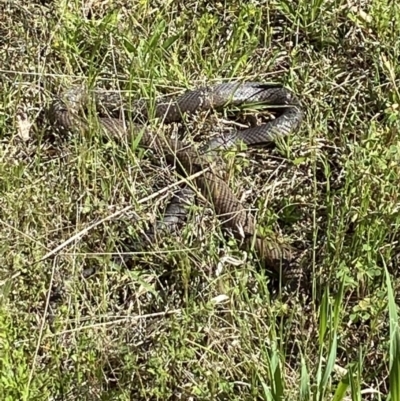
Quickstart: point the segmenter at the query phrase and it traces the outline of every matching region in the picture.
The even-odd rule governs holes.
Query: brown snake
[[[277,138],[292,134],[301,124],[303,114],[299,100],[292,92],[280,86],[256,82],[247,82],[243,83],[233,82],[188,91],[174,100],[158,101],[154,109],[154,115],[167,123],[181,121],[184,114],[213,109],[217,109],[228,105],[241,106],[249,104],[261,104],[266,107],[273,106],[280,113],[277,117],[267,123],[213,138],[201,148],[188,147],[178,140],[158,136],[145,126],[132,123],[128,125],[126,121],[111,117],[98,117],[99,127],[116,138],[129,137],[141,134],[140,146],[155,149],[164,155],[167,161],[176,164],[181,173],[187,176],[205,169],[205,173],[193,179],[195,184],[205,198],[210,201],[221,221],[223,227],[231,229],[245,246],[253,246],[261,259],[269,266],[276,270],[280,260],[287,260],[291,258],[290,247],[258,236],[254,219],[243,207],[224,179],[224,166],[215,150],[230,148],[239,142],[249,145],[271,143]],[[88,94],[86,90],[73,88],[54,100],[50,112],[51,121],[59,128],[69,131],[78,130],[82,132],[90,129],[89,123],[77,112],[87,103]],[[173,199],[167,209],[163,223],[171,230],[184,217],[184,205],[194,192],[185,186]],[[147,119],[149,114],[144,101],[139,101],[131,107],[134,112]],[[99,93],[98,99],[109,108],[116,102],[112,97]]]

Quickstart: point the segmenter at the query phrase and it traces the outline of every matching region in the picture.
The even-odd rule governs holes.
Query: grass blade
[[[390,327],[390,352],[389,367],[390,371],[389,376],[389,392],[391,401],[400,401],[400,336],[396,303],[395,303],[391,281],[389,273],[385,264],[386,281],[388,296],[388,303]]]

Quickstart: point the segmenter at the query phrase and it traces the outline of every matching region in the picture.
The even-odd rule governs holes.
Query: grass
[[[390,0],[342,1],[259,1],[206,2],[88,1],[23,2],[18,0],[0,4],[0,83],[0,252],[1,256],[0,361],[0,392],[5,400],[164,400],[168,399],[229,400],[399,400],[399,340],[395,295],[399,286],[400,168],[398,62],[400,50],[400,6]],[[215,217],[204,204],[192,205],[188,225],[176,236],[162,240],[146,253],[134,255],[130,270],[111,263],[111,253],[129,251],[123,244],[136,240],[148,223],[156,221],[171,191],[144,202],[147,196],[179,180],[158,155],[145,153],[134,143],[104,142],[96,130],[81,136],[60,137],[42,115],[54,95],[75,82],[127,91],[135,98],[174,94],[199,85],[233,79],[279,82],[300,94],[307,114],[299,132],[270,149],[250,149],[239,154],[229,183],[245,204],[255,209],[259,228],[278,232],[299,251],[295,264],[311,277],[303,287],[291,292],[258,267],[255,255],[242,253],[233,239],[223,237]],[[131,204],[131,212],[103,222],[76,239],[76,233]],[[187,122],[187,132],[206,131],[216,117]],[[95,276],[84,280],[80,272],[89,265],[97,268]],[[56,253],[54,249],[67,241],[71,241]],[[156,121],[153,129],[162,131]]]

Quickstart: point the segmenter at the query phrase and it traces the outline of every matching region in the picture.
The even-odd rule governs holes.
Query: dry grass
[[[388,392],[389,353],[386,280],[383,267],[388,266],[395,290],[399,285],[399,181],[400,175],[398,66],[400,23],[400,8],[388,0],[356,2],[339,1],[179,2],[75,1],[27,2],[0,2],[0,91],[0,239],[2,298],[0,314],[0,388],[5,400],[75,400],[182,399],[277,400],[283,392],[285,400],[329,399],[347,379],[347,370],[352,379],[349,391],[355,399],[385,399]],[[165,239],[146,252],[133,254],[130,269],[111,263],[111,254],[128,251],[149,223],[156,221],[171,191],[144,202],[148,196],[180,179],[158,155],[145,153],[133,144],[104,141],[95,130],[88,135],[61,137],[50,127],[44,113],[54,94],[75,82],[84,81],[99,87],[130,91],[134,98],[157,96],[231,78],[280,82],[301,95],[307,115],[299,133],[269,149],[253,149],[237,154],[229,183],[246,205],[255,209],[259,227],[278,232],[298,249],[297,266],[310,274],[310,283],[299,291],[290,293],[257,264],[256,255],[242,253],[233,239],[224,237],[216,219],[204,203],[192,206],[188,225],[176,236]],[[189,134],[209,128],[216,116],[208,116],[203,120],[188,123]],[[96,267],[97,273],[87,280],[80,273],[87,266]],[[111,219],[107,217],[129,205],[132,212]],[[77,233],[100,221],[98,225],[71,241]],[[68,245],[54,254],[56,247],[68,241]]]

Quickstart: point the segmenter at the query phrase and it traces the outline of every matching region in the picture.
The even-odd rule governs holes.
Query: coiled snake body
[[[264,144],[292,133],[298,128],[303,118],[303,114],[300,103],[296,95],[281,86],[255,82],[237,83],[239,82],[221,84],[189,91],[173,100],[156,102],[153,115],[168,123],[181,121],[183,114],[219,108],[229,105],[240,106],[256,103],[277,108],[279,115],[274,119],[264,124],[233,132],[228,135],[215,137],[199,150],[185,145],[179,141],[158,136],[142,125],[126,124],[124,120],[110,117],[99,117],[99,126],[108,133],[118,138],[140,132],[141,136],[140,143],[142,147],[150,147],[163,153],[168,162],[175,162],[182,173],[190,175],[205,169],[204,173],[194,178],[194,182],[201,192],[212,204],[224,227],[230,228],[247,245],[253,244],[260,257],[270,266],[276,268],[277,260],[290,258],[290,249],[259,237],[252,216],[245,210],[224,179],[223,174],[223,164],[216,153],[217,149],[227,149],[240,142],[249,145]],[[50,116],[54,124],[60,128],[70,131],[76,129],[80,131],[90,129],[89,124],[77,112],[87,100],[87,91],[74,88],[55,100],[50,110]],[[181,220],[184,213],[184,204],[193,193],[189,188],[185,186],[173,199],[166,211],[163,224],[171,229]],[[144,102],[140,101],[132,107],[134,111],[147,118],[149,113]],[[115,100],[99,94],[102,104],[115,103]]]

